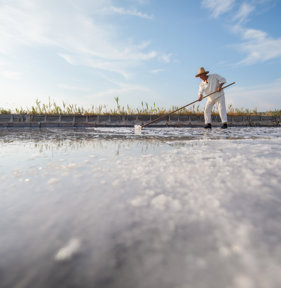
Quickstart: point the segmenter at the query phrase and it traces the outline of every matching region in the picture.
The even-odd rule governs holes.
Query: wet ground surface
[[[0,287],[118,287],[172,288],[200,287],[278,288],[281,282],[281,128],[233,128],[222,130],[218,128],[208,131],[198,128],[146,128],[137,133],[131,128],[101,128],[97,129],[0,129]]]

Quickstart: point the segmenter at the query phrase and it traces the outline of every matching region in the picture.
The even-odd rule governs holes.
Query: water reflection
[[[58,287],[159,288],[208,287],[210,283],[217,288],[232,287],[279,287],[281,263],[280,253],[281,233],[280,188],[281,154],[280,129],[230,129],[225,132],[218,129],[207,131],[200,129],[144,129],[140,135],[135,135],[132,128],[91,130],[53,129],[0,130],[0,287]],[[271,270],[264,267],[276,267]]]
[[[163,141],[170,140],[190,140],[211,139],[209,140],[226,139],[232,140],[239,139],[252,139],[281,137],[281,129],[277,127],[257,128],[259,127],[232,127],[225,130],[219,128],[207,129],[207,130],[200,128],[144,128],[137,134],[133,128],[104,128],[70,129],[51,129],[47,128],[43,129],[38,129],[34,128],[30,129],[0,129],[0,141],[4,143],[9,143],[16,140],[37,142],[49,140],[58,143],[58,146],[66,141],[73,141],[83,143],[97,139],[114,141],[128,139],[139,140],[139,141],[151,139]]]
[[[19,145],[23,149],[31,149],[33,153],[38,153],[47,157],[51,156],[54,159],[61,156],[65,157],[71,151],[86,151],[91,155],[95,155],[98,157],[113,155],[121,157],[123,155],[139,155],[151,153],[158,154],[167,149],[181,146],[192,145],[196,145],[196,141],[221,140],[272,139],[281,137],[280,128],[232,128],[225,130],[217,128],[211,130],[207,130],[200,128],[145,128],[136,134],[133,128],[100,128],[96,129],[0,129],[0,145],[9,145],[10,154],[20,153],[20,151],[13,151],[13,147]],[[5,163],[8,167],[13,164],[5,162],[6,155],[0,152],[2,156],[2,164]],[[30,154],[19,156],[19,163],[21,158],[26,159]]]

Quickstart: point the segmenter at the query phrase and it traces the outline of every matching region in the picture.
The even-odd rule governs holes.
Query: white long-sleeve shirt
[[[222,83],[226,83],[226,79],[217,74],[209,74],[208,77],[207,81],[202,81],[199,86],[199,90],[198,95],[199,97],[201,93],[204,96],[213,92],[217,90],[218,86]],[[212,100],[213,100],[224,95],[224,91],[222,89],[221,91],[213,94],[208,97],[209,98]]]

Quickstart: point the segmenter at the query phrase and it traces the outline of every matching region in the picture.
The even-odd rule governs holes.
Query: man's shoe
[[[228,127],[227,123],[223,123],[223,126],[222,124],[221,129],[227,129]]]
[[[211,129],[212,127],[211,123],[207,123],[204,127],[206,129]]]

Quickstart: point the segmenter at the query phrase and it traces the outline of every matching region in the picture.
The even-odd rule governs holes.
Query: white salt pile
[[[135,125],[134,128],[136,130],[142,130],[142,126],[140,125]]]

